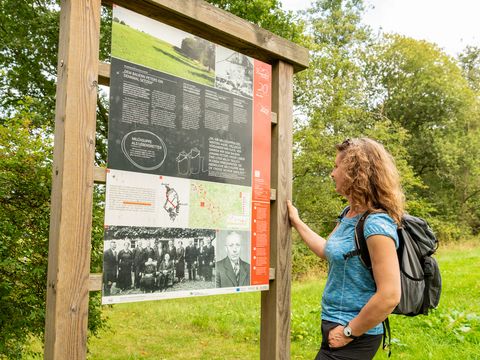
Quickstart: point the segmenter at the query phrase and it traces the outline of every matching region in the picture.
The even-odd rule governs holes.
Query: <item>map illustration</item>
[[[250,224],[251,188],[244,186],[191,180],[190,187],[190,196],[189,207],[190,211],[189,222],[189,226],[193,228],[228,229],[240,229],[249,230]]]
[[[168,184],[163,183],[162,185],[165,187],[165,201],[163,207],[163,208],[169,215],[171,221],[174,222],[179,213],[181,204],[182,205],[186,205],[180,203],[178,194],[176,190]]]

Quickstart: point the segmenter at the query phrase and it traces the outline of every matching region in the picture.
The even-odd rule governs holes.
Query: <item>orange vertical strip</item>
[[[269,284],[270,250],[270,228],[269,230],[270,207],[271,130],[271,87],[272,71],[270,65],[254,59],[254,96],[253,100],[252,169],[252,219],[251,228],[252,232],[251,241],[252,246],[251,257],[251,285]]]

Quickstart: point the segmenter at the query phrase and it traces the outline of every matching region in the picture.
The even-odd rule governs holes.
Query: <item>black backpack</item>
[[[422,314],[426,315],[430,309],[436,308],[439,302],[441,293],[441,276],[437,262],[432,256],[438,247],[438,241],[428,224],[424,219],[405,214],[402,218],[401,225],[397,230],[399,245],[397,252],[400,267],[401,287],[401,301],[391,313],[412,316]],[[366,212],[359,219],[355,228],[355,241],[356,249],[344,255],[345,259],[354,256],[359,256],[364,266],[372,272],[371,261],[364,233],[364,224],[371,212]],[[390,330],[388,318],[384,322],[384,349],[385,347],[385,337],[390,338]],[[348,206],[339,217],[343,217],[348,211]]]

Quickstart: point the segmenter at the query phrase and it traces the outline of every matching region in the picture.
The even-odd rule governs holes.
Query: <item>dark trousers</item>
[[[314,360],[367,360],[373,359],[381,343],[383,335],[363,335],[347,344],[346,346],[338,348],[330,348],[328,344],[328,337],[330,330],[341,324],[339,324],[323,320],[322,323],[322,342],[320,350]]]
[[[189,280],[196,280],[196,267],[192,264],[193,265],[189,265],[187,264],[188,273],[189,277]]]
[[[135,268],[134,271],[134,288],[140,288],[141,274],[140,268]]]
[[[210,265],[206,265],[205,268],[205,280],[207,281],[211,281],[212,279],[212,267]]]

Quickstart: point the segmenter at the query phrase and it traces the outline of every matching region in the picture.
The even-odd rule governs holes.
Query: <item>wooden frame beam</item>
[[[105,184],[106,182],[106,175],[107,169],[102,167],[94,166],[93,170],[94,176],[93,174],[93,179],[94,183],[101,184]],[[275,201],[276,197],[276,189],[272,188],[270,190],[270,201]]]
[[[292,197],[292,147],[293,89],[293,66],[280,60],[273,68],[272,77],[272,110],[278,114],[278,124],[273,127],[272,138],[272,163],[271,186],[276,188],[276,201],[272,204],[270,222],[270,266],[276,269],[275,280],[270,282],[269,290],[261,293],[261,329],[260,342],[261,346],[260,355],[261,360],[284,359],[290,359],[290,333],[291,257],[291,231],[288,220],[286,201]]]
[[[95,145],[96,117],[100,16],[101,0],[63,0],[60,14],[60,37],[59,44],[55,126],[55,140],[51,204],[45,337],[45,359],[86,359],[88,314],[91,233],[93,198],[93,168]]]
[[[201,0],[138,0],[134,1],[128,0],[104,0],[103,4],[111,6],[113,3],[138,13],[160,21],[221,45],[271,64],[280,59],[293,65],[295,72],[303,70],[308,67],[309,54],[307,49],[280,37],[232,14],[217,8]]]

